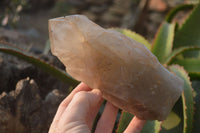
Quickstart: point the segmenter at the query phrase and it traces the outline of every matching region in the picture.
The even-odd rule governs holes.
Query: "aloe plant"
[[[180,98],[175,105],[170,114],[166,120],[161,122],[157,121],[151,121],[147,122],[142,131],[142,133],[196,133],[200,132],[200,128],[199,124],[200,120],[200,107],[199,103],[200,93],[200,54],[199,56],[200,46],[200,4],[195,5],[182,5],[171,10],[167,16],[165,21],[163,22],[158,30],[151,48],[152,53],[157,56],[158,60],[172,72],[184,80],[184,91]],[[184,24],[180,26],[176,23],[172,21],[174,17],[179,11],[193,9],[189,17],[186,19]],[[122,111],[121,120],[118,127],[117,132],[122,133],[126,128],[133,116],[126,112]],[[129,32],[128,36],[146,45],[150,44],[145,41],[136,39],[138,35],[136,36],[132,33]],[[127,36],[127,31],[122,29],[119,31]]]
[[[200,4],[195,5],[182,5],[177,7],[170,11],[165,20],[161,25],[156,34],[153,44],[149,43],[145,38],[138,34],[129,30],[125,29],[116,29],[116,30],[133,39],[147,46],[157,57],[160,62],[173,73],[180,77],[180,78],[184,80],[184,91],[172,110],[168,117],[165,121],[148,121],[144,127],[141,133],[196,133],[200,132],[200,125],[199,127],[200,119],[200,53]],[[12,46],[1,42],[0,45],[0,51],[16,56],[37,66],[53,75],[63,81],[74,86],[78,84],[78,82],[65,73],[58,69],[42,61],[30,54]],[[133,115],[122,110],[121,115],[117,129],[113,129],[118,133],[122,133],[126,128],[130,121],[133,117]],[[185,21],[185,23],[179,26],[176,22],[173,21],[175,15],[180,11],[188,9],[192,11],[189,16]]]
[[[14,46],[11,44],[4,42],[0,41],[0,52],[2,52],[15,56],[28,62],[38,67],[44,71],[45,71],[55,77],[66,83],[67,83],[73,86],[76,86],[79,82],[74,79],[68,75],[67,74],[67,73],[59,69],[54,67],[47,63],[41,60],[27,52]]]

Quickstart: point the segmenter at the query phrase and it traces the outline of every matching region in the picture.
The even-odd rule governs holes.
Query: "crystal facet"
[[[102,91],[103,97],[116,106],[137,116],[138,118],[148,120],[165,120],[173,106],[180,96],[183,90],[183,80],[182,80],[170,72],[160,64],[156,57],[142,44],[137,42],[114,30],[110,29],[105,29],[90,21],[87,17],[80,15],[73,15],[71,16],[62,17],[49,20],[49,28],[51,47],[52,53],[59,58],[66,67],[67,72],[76,79],[85,83],[92,88],[99,89]]]

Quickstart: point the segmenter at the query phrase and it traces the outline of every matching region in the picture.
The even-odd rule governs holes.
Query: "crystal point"
[[[49,20],[49,30],[52,53],[59,58],[66,67],[66,71],[74,78],[85,83],[92,88],[101,90],[104,98],[116,106],[137,116],[138,118],[148,120],[165,120],[173,106],[180,96],[183,90],[183,81],[179,78],[170,72],[160,64],[156,57],[142,44],[135,41],[118,32],[111,29],[105,29],[90,21],[87,17],[80,15],[72,15],[70,16],[62,17]]]

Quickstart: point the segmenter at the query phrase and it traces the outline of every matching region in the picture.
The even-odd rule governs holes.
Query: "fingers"
[[[124,132],[125,133],[140,133],[146,122],[146,120],[142,120],[137,118],[138,117],[134,117],[131,121],[128,126]]]
[[[64,99],[62,103],[60,105],[54,119],[50,128],[50,133],[52,132],[53,133],[57,126],[57,124],[60,125],[67,125],[67,123],[77,123],[77,127],[80,123],[88,125],[89,129],[91,129],[96,115],[103,101],[101,92],[98,90],[89,88],[86,84],[82,83],[81,83],[74,89],[68,97]],[[95,133],[100,133],[102,132],[111,133],[113,129],[118,111],[118,108],[117,108],[111,104],[112,103],[107,102],[102,115],[97,125],[97,127]],[[140,133],[146,121],[138,119],[137,117],[134,117],[127,128],[124,132],[125,133]]]
[[[97,104],[90,108],[89,112],[87,114],[86,121],[89,128],[91,131],[94,121],[94,120],[103,102],[103,98],[101,98],[101,99],[98,104]],[[98,94],[99,92],[99,90],[94,89],[94,91],[93,89],[91,93],[96,93],[96,90]]]
[[[118,111],[118,108],[111,104],[112,103],[107,102],[105,107],[104,110],[104,111],[97,125],[97,127],[95,133],[112,133],[112,132],[115,122]]]
[[[91,112],[95,112],[99,110],[99,108],[94,108],[98,105],[100,106],[102,99],[102,95],[100,91],[95,89],[90,92],[83,91],[77,92],[74,96],[72,100],[69,104],[68,106],[63,113],[60,120],[61,123],[69,123],[75,121],[81,121],[85,122],[87,121],[86,119],[88,116],[90,111]],[[95,118],[94,116],[93,120]]]
[[[52,124],[57,123],[57,122],[60,118],[62,114],[65,110],[75,94],[78,92],[83,91],[89,91],[92,89],[90,88],[85,84],[84,83],[80,83],[69,95],[65,98],[59,106],[59,107],[52,123]]]
[[[82,83],[79,84],[70,94],[71,95],[68,95],[66,99],[63,100],[59,107],[62,107],[60,108],[64,107],[64,110],[66,108],[72,99],[74,95],[78,92],[83,91],[88,91],[93,90],[87,86],[87,85],[82,82]]]

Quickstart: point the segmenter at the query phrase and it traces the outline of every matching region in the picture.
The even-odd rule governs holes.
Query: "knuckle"
[[[81,92],[77,92],[74,96],[74,99],[77,100],[83,100],[87,98],[88,96],[88,92],[83,91],[79,91]]]

